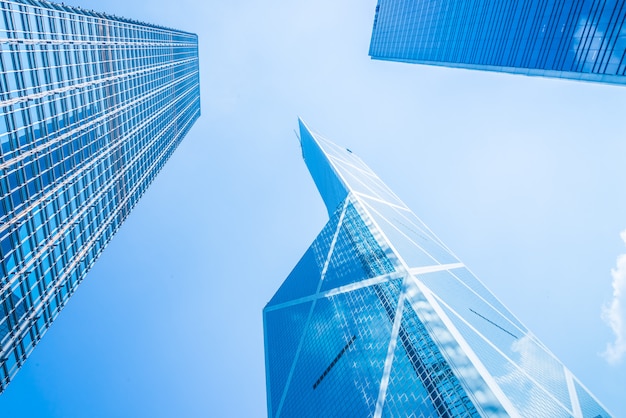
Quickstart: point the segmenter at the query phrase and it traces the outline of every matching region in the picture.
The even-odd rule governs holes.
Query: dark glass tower
[[[622,0],[583,0],[555,1],[533,0],[506,1],[470,0],[378,0],[369,54],[376,59],[494,71],[626,85],[626,6]]]
[[[200,114],[197,35],[73,7],[32,0],[0,1],[0,224],[0,392],[6,387],[68,300],[93,264]]]
[[[608,412],[581,383],[467,268],[352,151],[336,145],[311,131],[300,121],[300,139],[304,159],[330,214],[329,221],[263,311],[264,324],[268,415],[272,417],[382,416],[415,417],[610,417]]]

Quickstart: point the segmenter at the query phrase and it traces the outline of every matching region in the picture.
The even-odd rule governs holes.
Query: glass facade
[[[97,258],[200,114],[200,104],[197,35],[72,7],[34,0],[0,1],[0,392],[4,389],[59,313]]]
[[[369,54],[376,59],[485,70],[601,82],[624,85],[626,81],[626,6],[622,0],[576,0],[562,1],[540,0],[505,1],[467,0],[378,0],[374,22]]]
[[[300,139],[304,159],[330,214],[330,220],[264,309],[267,403],[269,417],[369,416],[456,417],[610,417],[609,413],[580,382],[466,267],[394,193],[351,151],[336,145],[315,133],[300,120]]]

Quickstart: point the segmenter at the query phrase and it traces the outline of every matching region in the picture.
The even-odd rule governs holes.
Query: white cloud
[[[602,318],[611,329],[615,335],[615,341],[607,344],[606,351],[602,354],[610,364],[615,364],[620,363],[626,353],[626,253],[617,257],[617,267],[611,270],[613,280],[612,284],[613,288],[613,298],[611,302],[603,307]],[[619,234],[626,245],[626,229]]]

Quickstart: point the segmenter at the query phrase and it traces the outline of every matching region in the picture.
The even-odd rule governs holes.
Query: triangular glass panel
[[[437,248],[425,237],[417,239],[409,233],[390,222],[388,218],[383,216],[381,212],[393,210],[389,206],[363,198],[362,199],[365,205],[372,218],[398,254],[410,268],[452,263],[459,262],[455,258]]]
[[[405,344],[403,340],[407,337],[403,333],[403,338],[398,337],[397,343],[387,389],[383,411],[383,416],[401,416],[410,410],[416,416],[434,417],[438,415],[428,392],[419,376],[418,372],[413,363],[415,359],[409,357],[405,348]],[[414,357],[413,350],[411,352]]]
[[[404,370],[412,370],[420,383],[421,395],[424,399],[423,404],[426,409],[432,408],[438,413],[424,416],[455,416],[478,417],[479,415],[473,403],[438,344],[434,341],[429,331],[421,321],[409,302],[405,301],[403,316],[398,336],[397,344],[402,347],[406,355],[405,360],[409,363],[408,367],[404,366]],[[405,376],[406,383],[410,383],[406,375]],[[403,361],[399,357],[397,361]]]
[[[526,333],[527,329],[488,289],[487,289],[483,283],[466,268],[461,268],[452,270],[450,272],[455,278],[472,290],[504,316],[516,327]]]
[[[377,179],[353,168],[345,165],[338,164],[337,167],[352,191],[366,195],[398,206],[405,207],[404,203],[400,200],[390,191],[386,188],[380,185]]]
[[[368,226],[364,221],[359,213],[352,204],[348,204],[342,225],[334,247],[330,262],[321,287],[322,291],[335,288],[393,272],[394,266]]]
[[[609,418],[610,414],[592,397],[588,391],[584,388],[576,381],[574,381],[576,392],[580,406],[584,417],[601,418]]]
[[[312,302],[307,302],[271,311],[264,311],[265,342],[266,346],[267,365],[268,387],[270,391],[268,398],[273,417],[276,414],[285,386],[293,362],[308,318]]]
[[[310,247],[275,294],[268,304],[268,307],[279,305],[282,303],[289,302],[297,299],[315,294],[320,280],[322,266],[319,265],[316,259],[316,255],[314,249]]]
[[[549,392],[568,408],[571,407],[563,365],[559,362],[536,341],[531,335],[516,327],[502,313],[497,311],[477,295],[458,281],[451,272],[437,272],[418,276],[420,280],[439,298],[445,302],[447,306],[460,316],[479,333],[490,342],[506,356],[522,368],[528,375]]]
[[[372,201],[374,208],[391,223],[402,230],[418,244],[422,241],[429,241],[440,247],[440,250],[450,253],[449,249],[445,245],[415,214],[408,209],[404,209],[401,207],[390,205],[381,206]],[[371,202],[370,198],[367,202]]]
[[[497,311],[484,300],[458,280],[455,275],[456,271],[466,270],[462,268],[451,271],[442,271],[416,275],[418,280],[422,282],[429,290],[442,300],[459,315],[464,317],[476,330],[485,336],[500,349],[508,353],[512,343],[524,335],[525,331],[519,328],[500,312]]]
[[[321,275],[322,270],[328,256],[332,240],[336,231],[343,207],[341,207],[335,213],[328,222],[285,281],[270,301],[268,307],[274,306],[279,304],[315,294]]]
[[[300,135],[303,157],[319,192],[323,199],[329,214],[333,213],[348,194],[348,190],[336,173],[327,156],[316,139],[316,136],[300,120]]]
[[[442,304],[441,307],[476,355],[513,406],[515,407],[519,415],[525,417],[545,416],[566,418],[571,416],[571,412],[550,393],[538,383],[529,377],[524,369],[526,362],[520,362],[519,368],[494,348],[487,341],[468,326],[457,315]],[[527,335],[513,343],[512,350],[518,353],[518,357],[525,359],[533,355],[534,346],[527,343],[531,338]]]
[[[316,417],[325,416],[372,416],[374,412],[392,328],[393,318],[389,318],[389,312],[395,312],[398,290],[392,286],[383,286],[377,285],[317,300],[294,372],[292,381],[280,416]],[[336,402],[338,392],[343,399],[351,399],[348,403]]]

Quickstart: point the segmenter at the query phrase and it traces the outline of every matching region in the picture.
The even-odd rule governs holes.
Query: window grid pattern
[[[295,366],[292,380],[286,390],[284,405],[278,416],[320,417],[373,416],[375,410],[378,391],[391,331],[391,325],[381,309],[380,302],[372,288],[366,288],[327,298],[320,299],[317,303],[303,340],[302,350]],[[321,375],[354,336],[354,341],[315,389],[313,387]]]
[[[399,340],[405,351],[412,368],[417,376],[424,386],[439,417],[479,417],[478,412],[461,384],[435,342],[430,337],[426,328],[410,305],[405,302],[405,308],[399,333]]]
[[[312,249],[318,254],[316,266],[301,262],[287,280],[294,281],[287,288],[280,287],[284,297],[270,301],[264,315],[268,361],[270,365],[268,372],[268,405],[270,416],[373,416],[392,325],[385,313],[382,303],[395,307],[401,289],[399,280],[328,297],[318,292],[313,305],[302,297],[299,287],[311,288],[306,282],[331,281],[336,287],[352,283],[356,280],[394,272],[394,266],[387,258],[352,202],[340,206],[303,258],[309,260]],[[296,305],[286,303],[285,289],[292,289]],[[391,297],[382,301],[379,296],[380,288]],[[305,315],[305,309],[310,311],[310,316]]]
[[[281,297],[272,299],[265,313],[266,342],[269,365],[268,375],[270,416],[344,416],[355,413],[360,416],[374,416],[393,325],[403,287],[401,278],[326,297],[323,292],[356,284],[360,281],[395,273],[397,260],[388,257],[372,232],[374,226],[352,197],[348,197],[342,224],[336,224],[342,212],[338,209],[280,290]],[[477,411],[450,367],[407,302],[398,335],[397,358],[393,359],[394,372],[384,409],[385,416],[402,416],[410,405],[415,416],[478,416]],[[302,289],[312,289],[309,282],[319,284],[319,293],[311,295],[316,303],[311,305],[312,298],[303,298]],[[287,289],[292,292],[295,304],[288,303]],[[311,251],[317,249],[316,263],[312,263]],[[311,309],[310,320],[304,313]],[[335,245],[331,244],[336,233]],[[299,344],[301,352],[296,356]]]
[[[362,186],[373,192],[372,184],[380,180],[347,149],[338,147],[313,133],[300,121],[303,155],[329,210],[339,207],[316,241],[330,242],[327,252],[313,258],[314,243],[264,310],[265,342],[269,416],[350,416],[475,417],[536,416],[609,418],[610,414],[580,383],[563,364],[520,323],[456,257],[431,258],[430,264],[413,265],[405,255],[415,249],[432,248],[407,232],[411,230],[452,256],[446,246],[391,193],[370,195]],[[335,198],[346,189],[346,200],[337,207]]]
[[[94,262],[200,114],[197,35],[49,2],[24,0],[20,1],[0,1],[0,291],[0,392],[4,389],[51,324]]]
[[[378,0],[369,53],[373,58],[378,59],[556,77],[621,84],[626,84],[626,3],[618,0],[576,0],[572,1],[528,0],[512,2],[495,2],[483,0],[439,0],[435,1],[417,0]]]

